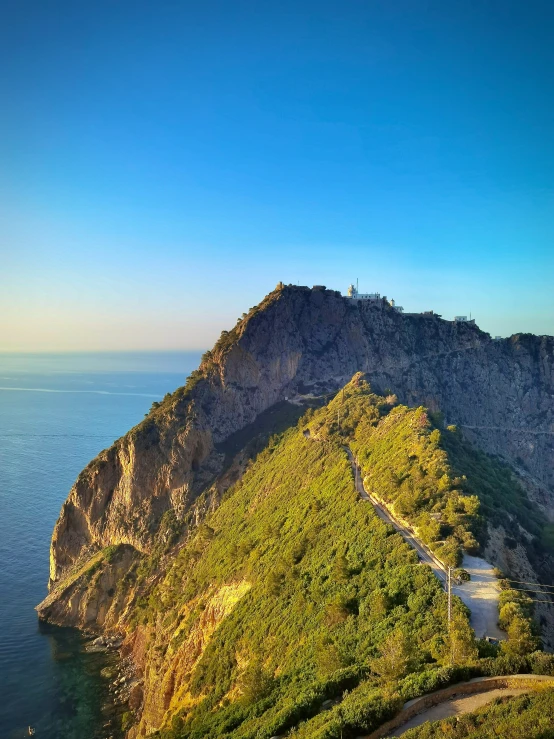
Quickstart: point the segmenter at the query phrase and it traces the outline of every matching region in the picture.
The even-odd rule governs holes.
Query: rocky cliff
[[[319,394],[339,388],[357,371],[365,372],[377,390],[391,389],[404,402],[442,411],[448,423],[459,425],[482,450],[500,455],[522,469],[535,495],[547,510],[554,514],[554,338],[519,335],[496,341],[473,324],[448,322],[435,315],[401,315],[384,300],[374,303],[350,301],[331,289],[280,286],[220,338],[185,385],[152,410],[145,420],[92,461],[78,478],[63,507],[53,535],[51,550],[51,587],[84,557],[112,544],[126,544],[141,552],[151,551],[164,513],[171,509],[179,520],[201,515],[195,502],[203,491],[219,486],[230,461],[227,443],[276,403],[310,393]]]

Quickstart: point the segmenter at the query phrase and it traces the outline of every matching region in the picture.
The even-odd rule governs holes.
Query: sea
[[[106,656],[85,652],[83,636],[76,630],[39,624],[34,608],[47,594],[50,537],[62,504],[79,472],[94,457],[142,419],[154,402],[183,384],[187,376],[199,364],[201,352],[168,352],[158,353],[0,354],[0,739],[23,739],[33,727],[35,739],[103,739],[111,734],[104,727],[106,719],[102,709],[107,699],[107,682],[99,675]]]

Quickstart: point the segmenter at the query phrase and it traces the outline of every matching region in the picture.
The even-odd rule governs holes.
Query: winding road
[[[462,565],[471,575],[471,581],[457,585],[453,585],[452,590],[471,611],[470,623],[478,639],[486,636],[501,640],[506,639],[506,634],[498,628],[498,606],[500,590],[492,565],[481,558],[464,554]],[[421,561],[430,566],[437,578],[446,586],[447,580],[446,567],[416,535],[412,529],[396,519],[386,506],[365,489],[360,468],[350,449],[345,446],[344,448],[353,470],[356,489],[362,500],[370,502],[381,519],[392,526],[417,553]]]

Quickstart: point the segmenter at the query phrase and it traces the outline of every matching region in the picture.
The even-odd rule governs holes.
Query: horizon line
[[[74,349],[69,350],[61,349],[42,350],[28,349],[0,349],[0,354],[80,354],[134,354],[141,353],[150,354],[163,353],[204,352],[208,350],[204,347],[199,348],[191,348],[151,349]]]

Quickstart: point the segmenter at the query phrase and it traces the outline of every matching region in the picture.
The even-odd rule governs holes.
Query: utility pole
[[[452,567],[448,566],[447,579],[448,606],[448,621],[449,629],[451,624],[452,616],[452,599],[451,576],[451,568]]]
[[[451,568],[452,567],[448,566],[447,579],[448,603],[448,629],[450,645],[450,663],[453,664],[453,654],[452,631],[451,625],[452,617],[452,597],[451,574]]]

